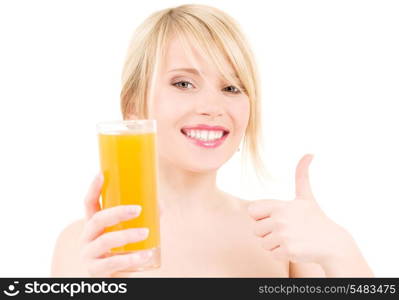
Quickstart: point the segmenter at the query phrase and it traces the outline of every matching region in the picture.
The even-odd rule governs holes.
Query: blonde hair
[[[220,10],[206,5],[183,5],[177,7],[169,8],[158,11],[149,16],[136,30],[130,43],[122,74],[121,107],[123,118],[128,119],[133,115],[140,119],[148,119],[148,107],[152,94],[152,89],[160,62],[160,58],[164,57],[164,51],[169,40],[176,35],[186,46],[190,44],[196,46],[196,50],[201,51],[205,56],[210,58],[225,79],[239,87],[248,96],[250,103],[250,116],[243,141],[241,167],[246,164],[248,153],[260,181],[271,177],[261,158],[262,141],[260,87],[257,70],[252,52],[236,21]],[[231,76],[221,64],[222,58],[227,59],[236,74]]]

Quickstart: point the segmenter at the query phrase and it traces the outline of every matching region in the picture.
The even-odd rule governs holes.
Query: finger
[[[113,232],[106,233],[100,236],[91,243],[87,250],[86,256],[92,258],[98,258],[103,255],[111,249],[117,247],[125,245],[129,243],[133,243],[138,242],[147,238],[149,233],[149,228],[130,228],[132,229],[120,230]]]
[[[303,199],[314,199],[310,183],[308,170],[310,164],[313,159],[313,155],[312,154],[308,154],[304,156],[303,156],[301,160],[299,162],[296,169],[295,181],[296,183],[296,198]]]
[[[150,259],[153,254],[152,250],[146,250],[127,254],[120,254],[112,256],[106,258],[94,259],[89,268],[89,272],[95,277],[109,277],[114,273],[118,271],[123,271],[124,269],[131,268],[139,267],[146,263]]]
[[[85,198],[85,215],[87,220],[90,219],[93,214],[100,210],[99,198],[100,198],[103,181],[103,176],[101,172],[100,173],[96,175],[96,176],[92,182]]]
[[[278,246],[281,244],[281,241],[276,234],[270,233],[261,239],[261,244],[262,248],[269,251]]]
[[[141,209],[141,205],[119,205],[117,206],[101,210],[96,213],[87,221],[82,237],[84,242],[88,242],[93,240],[103,233],[105,228],[111,226],[118,224],[123,221],[125,221],[136,217],[140,215]]]
[[[275,209],[280,205],[276,200],[272,200],[268,199],[266,200],[261,200],[251,201],[247,208],[249,214],[253,219],[258,220],[271,216],[274,209]]]
[[[254,229],[255,236],[256,235],[260,237],[264,237],[267,234],[271,233],[273,230],[274,226],[274,222],[272,218],[268,217],[257,221],[256,222]]]

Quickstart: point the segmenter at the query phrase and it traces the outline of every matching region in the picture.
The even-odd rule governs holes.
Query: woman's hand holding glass
[[[121,205],[101,210],[99,203],[103,181],[103,177],[101,173],[93,180],[85,199],[86,222],[80,238],[81,246],[80,257],[91,277],[112,277],[112,274],[130,267],[138,267],[146,263],[153,253],[149,250],[145,250],[127,254],[111,254],[110,249],[143,240],[148,237],[148,228],[134,228],[104,233],[105,228],[139,216],[141,211],[141,206],[137,205]]]

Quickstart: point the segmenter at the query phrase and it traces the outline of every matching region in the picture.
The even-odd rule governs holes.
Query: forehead
[[[218,69],[213,62],[211,58],[207,57],[204,53],[195,48],[192,44],[188,43],[188,47],[185,47],[182,41],[175,37],[170,40],[166,47],[165,55],[163,63],[163,70],[167,72],[174,69],[187,68],[193,68],[198,70],[201,74],[208,75],[213,75],[221,77],[222,75]],[[234,74],[234,70],[225,58],[223,58],[221,64],[229,74]]]

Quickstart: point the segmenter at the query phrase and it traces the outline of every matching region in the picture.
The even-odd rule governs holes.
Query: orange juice
[[[121,253],[132,252],[137,250],[152,249],[159,252],[160,240],[159,208],[157,198],[157,172],[156,133],[144,130],[138,131],[126,129],[127,130],[108,132],[100,129],[98,133],[101,169],[104,177],[104,182],[102,190],[102,198],[101,207],[104,209],[119,205],[141,205],[142,209],[141,214],[137,217],[106,228],[105,232],[120,230],[131,228],[145,227],[149,228],[149,234],[147,239],[111,249],[111,253]],[[135,121],[119,121],[124,124]]]

